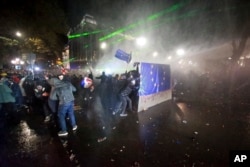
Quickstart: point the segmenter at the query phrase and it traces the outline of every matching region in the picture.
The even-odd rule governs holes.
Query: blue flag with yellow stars
[[[143,96],[155,94],[164,91],[169,90],[171,87],[171,77],[170,66],[165,64],[159,64],[145,63],[141,63],[140,66],[140,79],[141,79],[139,92],[139,96]]]

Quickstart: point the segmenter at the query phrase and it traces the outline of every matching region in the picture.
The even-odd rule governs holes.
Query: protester
[[[52,113],[52,116],[55,121],[57,121],[57,114],[59,101],[55,90],[56,90],[55,84],[56,85],[61,82],[60,81],[57,77],[53,77],[50,75],[45,75],[45,79],[46,79],[48,83],[51,87],[49,94],[48,103],[50,109]]]
[[[104,71],[101,73],[103,74],[97,77],[96,78],[96,79],[100,79],[100,82],[101,84],[106,83],[107,77]]]
[[[5,82],[4,78],[1,78],[0,83],[0,116],[4,118],[5,118],[6,115],[8,117],[12,120],[10,121],[15,121],[17,120],[17,116],[14,109],[15,109],[15,97],[12,95],[13,91],[3,82]]]
[[[73,93],[76,89],[69,81],[65,81],[63,80],[64,76],[65,75],[61,74],[58,76],[61,81],[59,82],[55,85],[56,89],[56,95],[58,96],[59,100],[58,114],[59,124],[61,129],[58,133],[58,136],[66,136],[68,135],[66,121],[66,114],[69,118],[70,122],[73,131],[77,130],[76,119],[75,121],[74,105],[74,101],[75,99]]]
[[[90,78],[86,77],[85,77],[81,83],[83,89],[82,90],[82,95],[84,100],[83,107],[84,108],[88,111],[85,111],[89,114],[89,118],[90,118],[94,125],[93,129],[97,129],[96,130],[99,136],[97,140],[99,142],[101,142],[107,139],[105,131],[105,113],[104,109],[102,105],[100,94],[100,90],[95,87],[92,80]]]
[[[10,81],[9,79],[9,85],[10,83],[9,87],[11,88],[12,92],[12,94],[15,98],[15,109],[16,109],[20,110],[23,105],[23,101],[24,102],[22,93],[19,83],[20,79],[15,76],[16,77],[12,77]]]
[[[49,84],[48,85],[47,81],[41,80],[42,81],[37,81],[36,86],[34,90],[35,91],[36,103],[37,104],[36,106],[37,110],[39,110],[43,113],[44,117],[45,117],[44,122],[46,122],[50,121],[50,109],[48,104],[49,94],[51,88]]]
[[[130,82],[127,78],[125,74],[122,74],[118,81],[116,86],[117,92],[117,99],[118,97],[115,108],[113,112],[113,115],[115,115],[120,112],[121,112],[120,116],[123,117],[127,116],[126,110],[127,108],[128,107],[131,112],[132,110],[132,102],[129,96],[132,91],[131,84],[130,86]]]
[[[26,103],[27,99],[26,101],[27,98],[26,93],[23,87],[23,84],[25,80],[27,77],[28,76],[25,76],[21,78],[19,84],[20,89],[22,94],[23,104],[24,107],[27,108],[29,107],[25,104],[28,104]]]

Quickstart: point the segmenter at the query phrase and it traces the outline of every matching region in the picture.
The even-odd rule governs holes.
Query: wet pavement
[[[76,111],[76,116],[78,127],[77,132],[69,131],[68,137],[57,137],[57,127],[52,123],[45,124],[42,117],[38,114],[32,113],[25,113],[19,123],[13,124],[9,123],[6,125],[1,124],[1,153],[0,166],[6,166],[10,167],[19,166],[62,166],[103,167],[153,167],[172,166],[176,167],[181,166],[229,166],[229,156],[230,150],[250,150],[250,105],[246,103],[232,105],[213,102],[206,104],[190,102],[180,102],[168,101],[144,111],[137,113],[128,113],[127,117],[109,115],[109,126],[105,127],[107,134],[107,140],[101,142],[97,142],[97,134],[91,123],[86,115],[85,111],[79,110]]]
[[[17,121],[13,120],[5,120],[1,119],[0,130],[1,135],[0,146],[0,166],[3,167],[24,167],[35,166],[39,167],[48,166],[70,166],[71,164],[57,135],[54,127],[50,127],[53,125],[44,124],[42,116],[40,114],[23,111],[18,113],[20,120]]]

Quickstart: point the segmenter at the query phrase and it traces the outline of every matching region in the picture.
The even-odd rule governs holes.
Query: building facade
[[[97,60],[99,55],[99,51],[98,30],[98,26],[93,16],[88,15],[84,15],[83,18],[79,24],[75,27],[71,29],[68,35],[69,41],[69,61],[70,69],[80,69],[85,67],[86,66],[94,66]]]

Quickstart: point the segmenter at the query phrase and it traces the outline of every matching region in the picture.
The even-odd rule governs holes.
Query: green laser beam
[[[146,32],[147,31],[153,30],[154,29],[164,24],[170,23],[184,18],[195,16],[198,11],[191,11],[187,13],[179,16],[177,17],[168,18],[164,20],[164,21],[159,24],[152,25],[151,27],[146,28]],[[123,38],[116,39],[115,41],[111,42],[111,44],[115,44],[124,40],[126,40],[126,37],[121,37]],[[142,31],[141,29],[140,31],[135,31],[137,32],[133,34],[135,34],[140,32],[141,31]],[[145,31],[145,29],[143,30],[144,31]]]
[[[184,3],[178,3],[180,4],[176,4],[171,7],[164,10],[155,14],[148,16],[145,20],[143,20],[140,21],[136,23],[131,24],[124,28],[122,28],[111,33],[103,37],[99,38],[99,41],[103,41],[107,39],[112,38],[114,36],[119,35],[124,32],[130,29],[137,27],[137,26],[142,24],[146,22],[144,21],[150,21],[154,20],[167,13],[173,12],[173,11],[177,10],[183,6],[184,6]],[[69,39],[78,38],[84,36],[86,36],[101,33],[99,32],[108,31],[106,30],[95,30],[97,31],[90,32],[86,32],[77,34],[69,35],[68,37]]]
[[[63,63],[72,62],[75,58],[74,56],[73,58],[67,59],[63,61]]]
[[[149,16],[144,20],[142,20],[136,23],[131,24],[126,27],[119,29],[107,35],[100,38],[99,37],[99,41],[103,41],[113,37],[126,31],[134,28],[140,25],[141,25],[146,22],[154,20],[168,13],[170,13],[182,8],[186,3],[179,3],[177,4],[176,4],[170,7],[155,14]]]
[[[185,19],[191,17],[193,17],[203,12],[205,12],[203,11],[207,9],[205,8],[201,9],[196,9],[188,12],[181,15],[169,18],[164,19],[161,23],[153,25],[152,26],[145,29],[144,27],[143,31],[145,31],[146,29],[147,32],[163,25],[163,24],[167,24],[178,20]],[[113,44],[114,44],[120,41],[122,41],[126,39],[126,37],[122,37],[124,38],[117,39],[113,42],[110,43]],[[224,11],[233,10],[236,8],[234,7],[227,7],[229,8],[225,8]],[[216,8],[215,10],[208,12],[211,13],[217,13],[218,11]],[[138,30],[140,31],[135,31],[137,32],[133,34],[135,34],[139,33],[141,33],[139,32],[143,30]]]
[[[170,13],[178,10],[182,8],[186,3],[187,5],[187,1],[180,3],[171,6],[171,7],[161,11],[155,14],[149,16],[145,19],[146,21],[147,22],[155,20],[164,15],[168,13]],[[99,37],[99,41],[103,41],[113,37],[117,35],[120,35],[126,31],[136,27],[146,22],[143,20],[137,23],[131,24],[128,26],[124,28],[122,28],[107,35],[100,38]],[[205,8],[193,10],[187,13],[177,17],[171,18],[167,18],[164,24],[167,22],[173,21],[176,20],[183,19],[188,17],[192,17],[204,11],[209,8],[203,7]],[[233,7],[228,7],[222,10],[226,11],[229,10],[233,10],[237,8],[235,6]],[[208,13],[217,13],[218,11],[218,9],[216,9],[210,12]],[[157,26],[153,26],[156,27],[158,27]],[[160,24],[157,25],[159,26]],[[221,12],[221,9],[220,10]]]
[[[105,30],[95,30],[97,31],[90,32],[86,32],[78,34],[69,35],[68,37],[69,39],[78,38],[83,36],[87,36],[95,34],[97,34],[104,31]]]
[[[112,42],[110,42],[111,45],[125,40],[126,39],[126,35],[121,34],[126,31],[134,28],[146,22],[143,20],[140,21],[129,25],[128,26],[115,31],[107,35],[100,38],[99,37],[99,41],[103,41],[118,35],[123,36],[120,38],[116,39]],[[205,8],[193,10],[178,16],[174,17],[167,18],[159,24],[156,24],[150,27],[146,28],[148,32],[149,31],[161,26],[161,25],[173,22],[177,20],[185,19],[186,18],[195,16],[202,12],[206,11],[206,7],[203,7]],[[145,20],[149,22],[150,21],[156,20],[158,18],[168,13],[176,11],[184,6],[187,3],[179,3],[170,7],[155,14],[148,16]],[[101,30],[92,32],[89,33],[77,34],[70,36],[72,38],[76,37],[85,36],[102,32]],[[223,10],[226,10],[224,11],[235,9],[235,7],[229,7]],[[210,13],[214,12],[215,13],[219,11],[216,8],[214,11],[210,11]],[[138,33],[142,30],[138,31],[136,32]],[[88,47],[88,45],[84,47]]]

